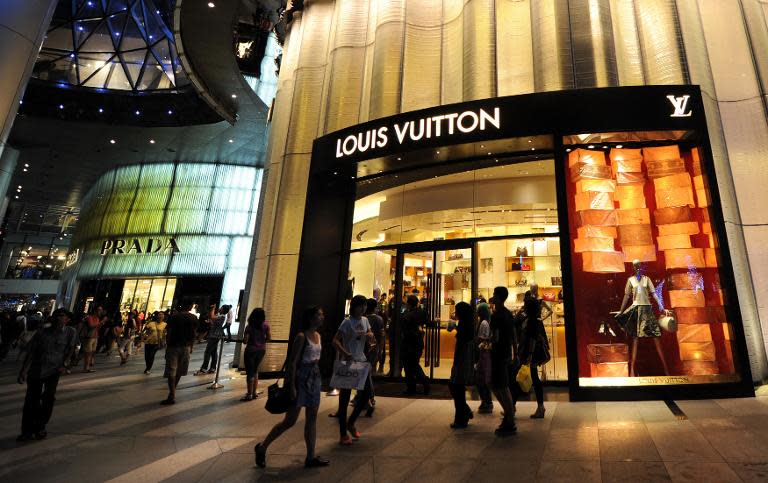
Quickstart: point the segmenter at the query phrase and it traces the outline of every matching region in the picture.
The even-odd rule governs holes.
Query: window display
[[[710,218],[709,184],[702,167],[700,150],[680,140],[681,134],[677,132],[663,143],[664,132],[645,137],[636,133],[611,133],[610,144],[573,145],[566,149],[568,214],[570,222],[573,285],[580,288],[573,298],[579,360],[579,383],[584,386],[607,386],[725,382],[739,380],[734,367],[729,325],[724,307],[728,297],[720,287],[719,248]],[[630,148],[618,143],[622,136],[627,140],[654,138],[652,143],[633,142]],[[583,137],[599,135],[565,137],[565,144]]]

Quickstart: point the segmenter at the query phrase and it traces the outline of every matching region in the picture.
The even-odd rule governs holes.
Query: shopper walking
[[[376,344],[376,348],[371,354],[371,373],[376,372],[379,364],[383,372],[382,356],[385,346],[385,323],[383,317],[377,313],[379,305],[376,299],[370,298],[367,302],[365,315],[369,322]]]
[[[100,331],[103,324],[102,318],[103,316],[103,307],[98,307],[88,315],[86,321],[86,337],[83,342],[84,361],[83,372],[96,372],[93,368],[94,362],[94,355],[96,351],[99,338]]]
[[[366,343],[375,348],[375,341],[368,319],[363,315],[366,309],[367,299],[361,295],[355,295],[350,302],[350,315],[341,323],[332,343],[343,361],[367,362],[367,357],[365,351]],[[362,411],[367,407],[371,397],[371,380],[369,376],[363,390],[358,390],[355,400],[354,408],[348,420],[347,411],[351,396],[351,389],[340,389],[337,416],[339,423],[340,445],[348,445],[352,444],[352,438],[359,439],[361,435],[354,424]]]
[[[295,405],[288,409],[283,420],[272,428],[264,440],[254,447],[256,465],[263,469],[266,465],[266,456],[269,446],[282,434],[296,424],[302,407],[305,408],[305,419],[304,436],[306,448],[305,468],[328,466],[329,461],[320,457],[315,454],[317,415],[320,403],[321,379],[318,363],[321,355],[321,338],[318,332],[325,318],[322,309],[318,307],[309,307],[303,313],[301,330],[294,339],[286,365],[285,386],[291,393]]]
[[[180,311],[171,316],[166,327],[166,363],[164,376],[167,380],[169,392],[168,397],[160,403],[169,406],[175,403],[176,388],[182,376],[187,374],[190,357],[193,348],[197,326],[197,317],[190,313],[192,303],[184,302]]]
[[[193,374],[196,376],[215,373],[218,360],[218,348],[220,340],[224,337],[224,327],[228,310],[228,305],[221,306],[217,314],[213,304],[210,308],[209,321],[210,319],[210,327],[202,365],[200,369]]]
[[[506,287],[500,286],[494,289],[493,302],[493,312],[490,323],[492,341],[491,356],[491,370],[493,391],[504,411],[504,415],[501,423],[495,432],[500,436],[516,433],[517,429],[514,421],[515,409],[510,390],[509,367],[513,359],[512,346],[517,347],[513,319],[512,315],[504,305],[508,297],[508,291]]]
[[[121,360],[121,365],[125,365],[127,362],[130,355],[132,354],[134,338],[137,328],[138,319],[133,317],[129,314],[122,326],[122,330],[117,332],[118,353],[119,353]]]
[[[453,362],[450,379],[449,388],[455,405],[455,416],[451,428],[457,429],[466,428],[469,420],[473,418],[473,414],[466,401],[466,386],[474,384],[474,310],[467,302],[459,302],[455,307],[455,316],[458,321],[456,328],[456,339]],[[448,331],[452,331],[453,327],[449,325]]]
[[[477,332],[476,341],[478,352],[476,378],[476,387],[481,400],[478,412],[488,414],[493,412],[493,401],[490,387],[492,382],[491,361],[491,353],[490,308],[487,303],[480,303],[477,308],[479,322]]]
[[[144,374],[149,375],[153,366],[157,351],[165,347],[166,331],[167,324],[165,321],[165,313],[161,311],[155,313],[154,318],[144,325],[143,333],[145,366]]]
[[[548,304],[539,298],[538,285],[534,283],[525,295],[523,309],[526,322],[523,332],[522,342],[519,350],[521,363],[530,364],[530,370],[537,403],[537,409],[530,417],[534,419],[544,418],[545,412],[543,393],[543,386],[538,373],[538,368],[550,361],[550,349],[543,321],[551,315],[552,311]]]
[[[50,326],[39,329],[30,341],[29,347],[18,377],[18,384],[28,383],[23,410],[21,433],[16,440],[20,442],[27,441],[33,438],[42,439],[47,436],[46,426],[51,417],[55,401],[55,395],[59,377],[69,369],[68,364],[77,342],[77,335],[75,329],[69,326],[73,315],[65,309],[58,309],[53,313]]]
[[[416,393],[416,384],[417,380],[423,384],[425,396],[430,393],[430,384],[419,362],[424,349],[424,333],[423,328],[427,323],[427,313],[419,305],[419,298],[415,295],[411,295],[406,298],[407,310],[402,319],[402,331],[403,335],[402,354],[402,362],[405,373],[406,387],[405,395],[411,395]]]
[[[244,333],[243,344],[245,347],[244,359],[246,371],[247,383],[247,390],[246,394],[240,401],[250,401],[254,399],[259,395],[258,388],[258,371],[260,364],[264,357],[266,349],[266,343],[271,340],[271,333],[269,325],[265,321],[266,317],[265,312],[262,308],[256,308],[249,315]]]

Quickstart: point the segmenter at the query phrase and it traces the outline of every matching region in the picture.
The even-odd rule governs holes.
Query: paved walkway
[[[162,354],[152,375],[144,377],[141,356],[122,368],[117,358],[98,357],[96,374],[75,373],[62,379],[47,441],[16,444],[24,388],[16,384],[13,361],[0,363],[0,481],[154,482],[269,481],[388,482],[407,481],[448,483],[455,481],[567,481],[590,482],[691,481],[700,482],[768,481],[768,395],[749,399],[676,401],[688,418],[680,421],[663,402],[593,403],[548,402],[546,420],[528,420],[535,403],[519,402],[519,435],[500,439],[491,434],[499,415],[476,415],[468,430],[451,431],[452,404],[445,400],[380,398],[373,419],[362,418],[358,425],[364,437],[351,447],[338,447],[336,420],[328,417],[338,400],[323,396],[318,427],[318,452],[332,461],[329,468],[308,470],[303,469],[304,448],[301,422],[271,447],[266,471],[254,467],[252,448],[280,418],[266,413],[262,399],[247,403],[238,402],[244,390],[244,379],[233,371],[226,371],[225,388],[214,393],[202,385],[208,378],[184,377],[175,406],[165,407],[157,404],[165,395]],[[191,368],[199,364],[203,347],[198,345]]]

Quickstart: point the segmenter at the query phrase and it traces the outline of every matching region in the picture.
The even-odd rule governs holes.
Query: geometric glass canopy
[[[173,10],[173,1],[165,0],[60,0],[33,71],[33,77],[63,85],[102,89],[111,89],[136,92],[174,89],[189,84],[178,57],[172,32],[168,26]]]

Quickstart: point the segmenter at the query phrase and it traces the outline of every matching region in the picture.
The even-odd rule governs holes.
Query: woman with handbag
[[[315,305],[305,310],[302,319],[302,331],[295,336],[286,365],[285,383],[295,404],[288,408],[283,421],[274,426],[265,439],[254,447],[256,465],[263,469],[266,465],[266,454],[270,444],[296,423],[302,407],[305,407],[305,418],[304,437],[307,450],[305,464],[307,468],[328,466],[329,461],[315,455],[317,413],[320,405],[321,379],[318,363],[321,355],[321,337],[317,331],[322,325],[324,318],[323,310]]]
[[[538,285],[534,283],[530,286],[530,290],[525,295],[523,310],[525,321],[521,346],[519,351],[521,362],[530,366],[530,372],[537,403],[537,409],[530,417],[534,419],[544,418],[545,412],[543,393],[543,386],[538,374],[538,368],[551,360],[549,345],[543,321],[551,315],[552,311],[548,304],[538,297]]]
[[[144,325],[142,341],[144,341],[145,369],[144,374],[149,375],[151,371],[157,351],[165,347],[165,335],[166,331],[165,312],[156,312],[152,320]]]
[[[474,312],[471,306],[465,302],[459,302],[455,307],[455,315],[458,320],[454,356],[449,386],[450,391],[454,401],[455,411],[454,422],[449,426],[454,429],[466,428],[469,420],[473,418],[473,414],[466,401],[466,387],[473,384],[474,374]],[[447,330],[452,331],[453,326],[450,322]]]

